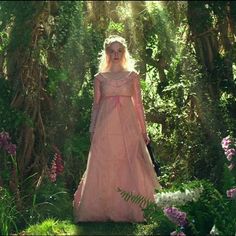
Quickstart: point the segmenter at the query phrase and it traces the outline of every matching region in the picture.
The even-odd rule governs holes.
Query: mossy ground
[[[86,222],[75,224],[69,221],[61,221],[53,219],[48,219],[40,223],[29,226],[24,232],[19,235],[149,235],[152,233],[153,225],[143,224],[131,223],[127,223],[103,222],[105,223],[97,222]]]

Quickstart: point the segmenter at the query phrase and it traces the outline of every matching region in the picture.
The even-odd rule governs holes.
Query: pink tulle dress
[[[117,190],[117,188],[136,194],[140,194],[151,200],[154,200],[154,190],[159,188],[160,186],[151,161],[142,133],[146,132],[145,118],[141,95],[139,74],[133,71],[128,73],[120,79],[107,78],[101,73],[95,74],[94,85],[94,97],[93,108],[91,117],[90,132],[94,132],[89,152],[87,166],[86,170],[74,195],[73,207],[74,211],[74,219],[76,223],[81,222],[111,221],[120,222],[144,222],[143,210],[136,204],[129,201],[125,201]]]

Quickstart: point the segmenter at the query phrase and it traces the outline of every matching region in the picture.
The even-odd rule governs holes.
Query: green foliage
[[[184,205],[179,208],[187,213],[187,217],[189,224],[186,229],[187,234],[194,235],[199,235],[199,236],[208,234],[214,225],[216,226],[220,233],[220,235],[229,235],[236,230],[235,205],[234,207],[235,202],[227,199],[226,196],[226,192],[223,193],[223,195],[217,190],[211,182],[204,180],[197,180],[181,183],[174,183],[172,187],[167,189],[163,189],[163,191],[176,191],[178,190],[183,191],[186,189],[193,189],[202,186],[203,190],[198,200],[193,202],[188,202]],[[157,213],[157,218],[159,213]]]
[[[58,176],[57,181],[53,183],[47,178],[40,184],[40,186],[34,189],[30,188],[24,193],[25,203],[25,210],[24,215],[25,221],[28,225],[36,223],[44,220],[48,218],[53,218],[63,220],[67,219],[72,221],[72,202],[71,197],[66,188],[65,183],[62,176]],[[30,182],[30,178],[28,182]]]
[[[22,123],[28,120],[25,114],[21,111],[19,111],[13,108],[11,108],[11,101],[13,94],[9,81],[2,78],[0,78],[0,95],[1,93],[0,102],[0,115],[1,119],[0,128],[1,130],[5,130],[12,134],[13,138],[15,138],[14,135],[15,129],[19,127]]]
[[[197,235],[206,235],[211,229],[214,224],[219,231],[221,235],[231,235],[231,233],[235,231],[236,223],[235,214],[232,210],[230,206],[229,201],[226,197],[221,195],[215,187],[209,182],[205,181],[201,181],[204,188],[204,190],[200,198],[197,202],[187,204],[181,208],[186,211],[189,221],[192,222],[197,232],[196,236]]]
[[[15,80],[22,58],[11,57],[11,52],[30,50],[32,30],[37,22],[32,21],[43,6],[50,6],[44,14],[50,14],[44,34],[33,54],[48,76],[44,89],[50,96],[51,112],[45,111],[45,129],[47,136],[46,142],[58,143],[65,155],[65,178],[57,183],[44,182],[35,191],[35,183],[24,180],[21,191],[27,209],[24,216],[24,223],[32,224],[50,217],[63,218],[71,218],[71,196],[85,168],[90,144],[88,130],[91,112],[93,75],[97,72],[98,54],[101,51],[105,33],[123,33],[131,36],[132,27],[142,22],[145,26],[141,31],[145,40],[137,43],[137,53],[146,49],[146,55],[139,55],[138,59],[142,57],[147,79],[141,83],[144,94],[145,111],[155,118],[148,123],[148,129],[157,145],[158,158],[161,163],[162,176],[160,181],[162,186],[175,189],[184,188],[192,184],[183,185],[183,182],[197,178],[211,180],[217,185],[219,192],[211,185],[204,184],[206,191],[198,202],[183,207],[188,213],[190,220],[196,220],[188,230],[195,235],[208,232],[214,223],[222,234],[228,235],[233,228],[235,209],[235,202],[225,199],[225,191],[236,182],[227,169],[220,145],[220,138],[227,129],[236,134],[236,120],[235,80],[230,80],[225,72],[228,59],[235,59],[235,46],[232,47],[232,52],[217,57],[214,63],[216,69],[212,75],[204,74],[195,54],[187,20],[187,6],[193,7],[203,16],[198,24],[194,25],[195,32],[200,33],[225,19],[226,3],[222,2],[192,3],[175,2],[155,4],[149,10],[145,9],[134,20],[126,17],[128,24],[119,19],[115,21],[110,20],[107,29],[100,27],[100,22],[93,22],[86,1],[60,1],[52,2],[0,1],[0,32],[1,74],[13,75],[10,82],[6,78],[0,77],[0,104],[1,130],[6,130],[12,134],[13,140],[17,140],[19,127],[24,123],[34,126],[30,117],[25,114],[24,110],[18,111],[10,106],[15,94],[15,89],[21,81]],[[136,233],[168,235],[175,226],[163,215],[161,209],[152,209],[147,214],[153,223],[145,228],[142,224]],[[61,229],[59,221],[49,220],[48,226],[42,226],[45,233],[63,234],[67,229]],[[5,183],[10,180],[9,161],[2,161],[6,157],[1,155],[1,166],[5,166],[1,174]],[[124,198],[140,205],[146,202],[143,197],[122,192]],[[219,89],[219,101],[211,99],[209,89],[210,85],[217,85]],[[7,202],[15,200],[5,194],[4,203],[0,208],[4,212],[8,211]],[[3,219],[4,225],[0,228],[6,232],[13,228],[12,224]],[[96,230],[90,230],[84,224],[80,233],[89,232],[94,235]],[[104,232],[99,224],[96,232]],[[107,232],[112,232],[112,226],[107,226]],[[159,115],[163,118],[160,123],[156,121]],[[14,209],[8,214],[14,216]],[[231,73],[235,74],[235,64]],[[166,77],[160,76],[162,71]],[[220,49],[223,44],[219,41]],[[7,230],[6,225],[11,225]],[[121,231],[122,226],[116,232]]]
[[[152,230],[152,235],[169,235],[170,233],[171,232],[175,230],[176,226],[164,215],[163,210],[163,209],[158,208],[153,204],[151,205],[150,205],[145,209],[144,210],[144,214],[146,219],[149,224],[151,224],[155,225]]]
[[[84,9],[86,3],[79,1],[70,1],[68,2],[58,2],[57,5],[58,14],[54,17],[53,39],[49,42],[50,48],[55,56],[55,59],[50,61],[51,65],[48,66],[48,77],[47,90],[51,95],[53,100],[57,101],[54,105],[52,113],[50,116],[47,126],[49,130],[53,131],[53,135],[60,138],[60,140],[56,138],[58,144],[65,155],[65,178],[71,193],[74,191],[85,168],[88,154],[89,144],[89,136],[88,132],[92,105],[93,77],[96,72],[97,56],[102,46],[102,38],[91,25],[86,25]]]
[[[197,34],[208,30],[212,25],[213,18],[210,17],[210,13],[208,9],[209,5],[204,1],[199,2],[191,1],[190,3],[189,1],[188,7],[190,10],[190,11],[192,10],[201,12],[201,17],[198,18],[198,24],[194,24],[196,23],[191,19],[188,19],[190,25],[192,25],[195,29]]]
[[[117,23],[113,21],[110,21],[108,26],[107,28],[107,32],[108,30],[109,34],[119,34],[123,33],[124,29],[124,25],[121,23]]]
[[[64,2],[62,1],[57,3],[58,5],[58,13],[55,17],[55,34],[51,43],[51,46],[56,49],[61,46],[63,45],[67,45],[69,40],[74,37],[78,37],[77,40],[79,40],[81,32],[82,34],[81,26],[83,18],[83,11],[82,13],[84,3],[79,1],[70,1]],[[73,49],[77,49],[77,46],[76,48]]]
[[[0,235],[9,235],[11,232],[16,231],[17,231],[17,218],[19,215],[19,213],[17,209],[16,210],[16,205],[14,204],[15,200],[13,196],[9,193],[7,189],[3,188],[0,185],[0,203],[1,201],[0,208]]]
[[[148,199],[141,195],[134,194],[131,192],[127,192],[119,188],[116,190],[120,193],[122,198],[126,201],[130,201],[135,204],[139,205],[141,208],[145,208],[148,205],[152,203],[152,201]]]
[[[135,204],[139,205],[144,212],[145,218],[148,224],[149,224],[153,225],[147,230],[147,235],[154,234],[157,235],[165,235],[169,234],[169,232],[175,228],[174,224],[168,220],[168,218],[163,214],[163,210],[157,207],[155,203],[143,196],[138,194],[133,194],[132,192],[128,192],[118,188],[118,192],[120,193],[122,198],[126,201],[129,201]],[[145,235],[146,235],[146,234],[142,234]]]
[[[147,79],[143,88],[146,111],[155,115],[155,111],[163,117],[163,121],[159,127],[154,123],[149,123],[149,130],[157,143],[157,151],[160,161],[168,165],[176,167],[171,176],[176,177],[168,180],[176,180],[181,181],[190,179],[194,176],[198,178],[206,178],[219,183],[223,172],[222,165],[223,161],[220,149],[220,138],[218,130],[222,127],[223,122],[212,115],[217,113],[217,109],[206,94],[206,87],[204,83],[199,81],[202,76],[201,69],[190,49],[181,40],[175,43],[178,47],[177,54],[168,59],[169,65],[166,69],[166,81],[160,81],[157,72],[157,68],[150,65]]]
[[[219,189],[219,190],[223,195],[227,193],[225,192],[234,186],[236,186],[236,180],[235,176],[236,178],[234,171],[230,171],[228,168],[228,166],[225,162],[224,166],[224,170],[223,177],[221,183],[221,189]]]
[[[42,222],[34,225],[29,226],[27,229],[22,232],[25,235],[150,235],[147,233],[151,231],[152,225],[140,225],[132,223],[112,222],[82,222],[76,225],[75,225],[69,221],[62,221],[50,218]]]
[[[0,54],[2,54],[6,48],[8,44],[9,41],[7,33],[3,31],[4,32],[0,32],[0,43],[1,41],[0,50]]]
[[[75,191],[79,182],[85,170],[88,156],[89,152],[90,143],[89,128],[91,116],[92,100],[92,82],[85,82],[79,92],[75,94],[72,103],[76,110],[75,119],[74,129],[72,134],[65,139],[63,147],[65,155],[66,161],[66,166],[65,173],[67,181],[70,183],[70,187],[71,192]]]
[[[66,142],[64,146],[64,151],[66,158],[65,171],[65,175],[66,181],[68,184],[70,191],[72,195],[76,190],[79,182],[86,168],[89,146],[90,145],[88,136],[82,136],[79,134],[73,136],[66,140]]]
[[[208,181],[202,180],[195,180],[182,183],[176,183],[170,188],[161,190],[159,191],[167,192],[184,191],[187,189],[191,190],[192,189],[200,187],[203,187],[203,191],[197,201],[190,201],[179,207],[183,211],[187,213],[187,217],[188,223],[185,228],[185,232],[189,235],[207,235],[215,224],[216,228],[220,231],[220,235],[231,235],[231,233],[235,231],[236,225],[235,210],[233,210],[231,202],[214,187],[213,184]],[[158,207],[155,203],[147,201],[144,197],[139,195],[135,195],[131,193],[119,190],[124,200],[132,202],[139,205],[145,203],[144,215],[148,223],[156,225],[153,229],[153,233],[164,235],[168,234],[175,229],[176,226],[164,215],[163,210]]]
[[[24,235],[78,235],[78,230],[76,225],[74,225],[69,221],[60,221],[52,218],[48,218],[41,223],[34,225],[29,226],[24,232]]]
[[[236,81],[232,81],[234,82],[230,84],[228,82],[226,86],[227,86],[226,91],[222,92],[220,99],[220,105],[219,105],[222,111],[225,122],[226,121],[228,129],[227,132],[231,131],[233,136],[236,136],[236,122],[234,118],[236,115],[236,99],[234,94],[233,91],[229,91],[229,89],[235,87],[236,85]]]
[[[1,30],[8,26],[8,24],[13,23],[10,38],[9,44],[9,48],[7,49],[16,50],[20,46],[23,50],[23,47],[26,51],[31,38],[31,32],[32,28],[31,21],[30,21],[43,5],[47,3],[43,2],[39,2],[14,1],[8,2],[10,1],[1,1],[0,8],[0,15],[1,19],[0,20],[2,21]],[[28,27],[24,27],[24,30],[21,29],[23,25]]]
[[[51,96],[55,96],[59,89],[60,83],[61,82],[66,82],[64,81],[68,80],[68,75],[66,71],[58,70],[57,70],[53,68],[48,68],[48,77],[49,83],[48,81],[47,87],[48,91]]]
[[[176,29],[171,21],[166,8],[164,7],[160,7],[160,5],[156,4],[156,6],[151,9],[149,13],[150,15],[150,20],[151,24],[148,24],[149,27],[144,28],[144,34],[147,41],[147,48],[151,49],[153,53],[152,54],[152,58],[157,58],[160,53],[164,56],[165,60],[169,61],[172,55],[176,53],[175,49],[175,45],[173,41],[175,37]]]

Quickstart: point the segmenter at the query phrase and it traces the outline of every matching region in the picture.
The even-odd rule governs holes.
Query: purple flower
[[[51,182],[55,182],[56,180],[57,175],[56,171],[57,167],[56,169],[56,163],[54,159],[52,162],[52,164],[49,175]]]
[[[11,143],[10,141],[10,137],[8,133],[3,131],[3,132],[0,133],[0,148],[3,148],[6,152],[7,150],[8,154],[12,155],[16,155],[16,145]]]
[[[58,175],[62,173],[64,169],[64,166],[61,154],[60,153],[57,149],[56,152],[54,155],[54,157],[51,163],[51,168],[49,172],[49,177],[51,181],[51,182],[55,182]]]
[[[230,136],[226,136],[228,137],[223,138],[221,142],[222,147],[225,151],[230,147],[228,146],[232,143],[232,139],[231,141]]]
[[[234,156],[236,152],[235,149],[236,148],[232,148],[228,149],[225,153],[226,155],[228,160],[231,161],[233,156]]]
[[[231,198],[235,198],[236,196],[236,188],[232,188],[234,189],[227,190],[227,197]]]
[[[56,172],[57,174],[61,174],[63,172],[64,168],[62,157],[60,153],[56,152],[54,155],[54,159],[56,164]]]
[[[5,147],[5,149],[8,153],[9,154],[15,156],[16,154],[16,145],[11,143],[9,144]]]
[[[234,138],[233,140],[230,136],[226,136],[228,137],[223,138],[221,142],[222,147],[224,150],[226,157],[228,161],[233,161],[233,156],[235,156],[236,155],[235,144]],[[232,170],[236,164],[232,163],[228,166],[229,170]]]
[[[179,211],[177,208],[173,207],[167,207],[164,210],[163,209],[164,213],[170,220],[171,221],[176,224],[180,226],[183,226],[187,224],[186,215],[186,213],[184,212]]]
[[[5,148],[8,144],[9,140],[10,142],[10,137],[8,133],[3,131],[3,132],[0,133],[0,148],[4,148],[5,150]]]

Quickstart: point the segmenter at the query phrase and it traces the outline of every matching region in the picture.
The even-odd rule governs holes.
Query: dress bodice
[[[94,98],[91,118],[90,129],[89,127],[90,132],[93,132],[96,124],[97,115],[101,107],[109,102],[114,104],[113,109],[120,108],[121,102],[123,99],[132,101],[133,107],[136,113],[137,120],[139,121],[141,130],[142,133],[146,133],[145,115],[142,100],[140,84],[140,78],[138,73],[132,71],[120,79],[106,78],[101,73],[95,74],[94,85]],[[112,99],[106,99],[110,97]],[[126,106],[121,106],[124,108]]]
[[[119,79],[107,78],[100,73],[97,74],[96,79],[97,79],[101,82],[100,85],[101,98],[109,96],[132,96],[134,91],[133,86],[132,76],[130,76],[132,72],[129,72],[128,74]]]

